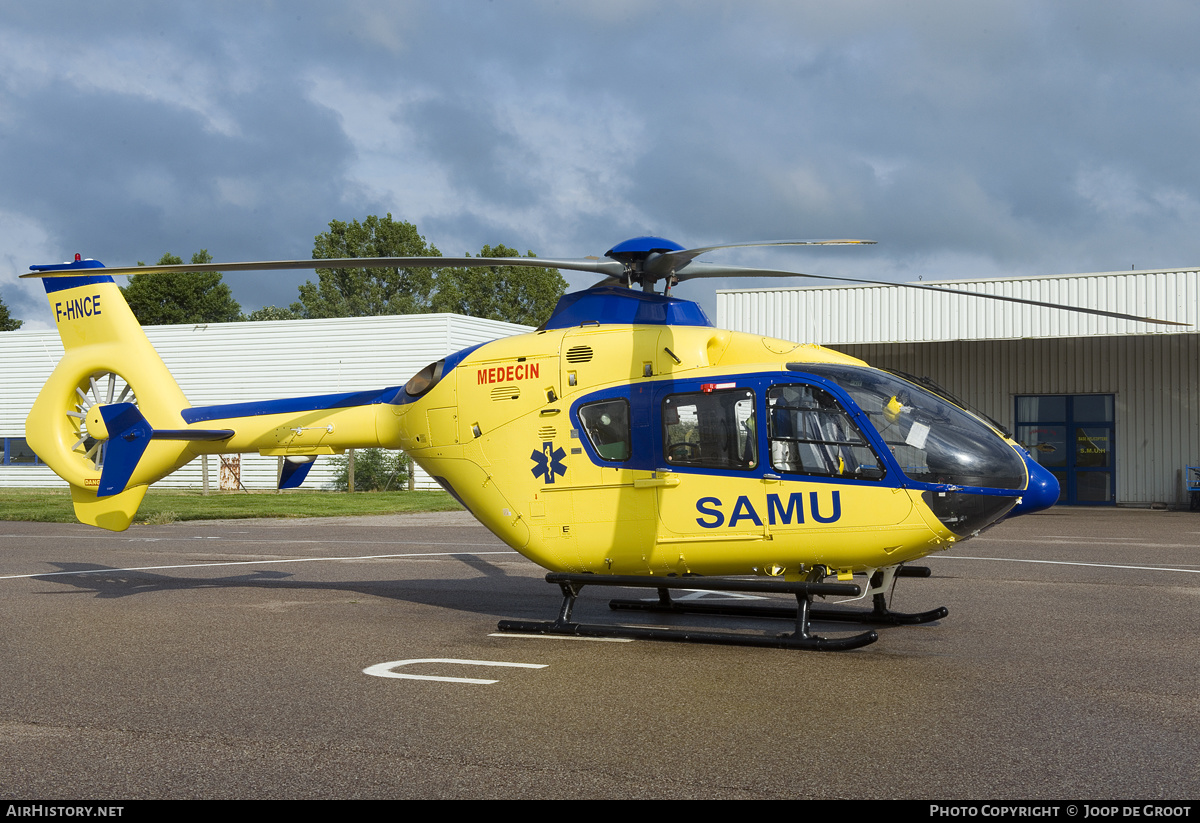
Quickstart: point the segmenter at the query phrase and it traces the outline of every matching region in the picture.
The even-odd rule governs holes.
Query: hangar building
[[[1061,503],[1075,504],[1183,507],[1189,502],[1186,467],[1200,465],[1200,269],[1166,269],[1054,276],[928,282],[924,284],[1177,321],[1187,326],[1164,326],[894,286],[827,286],[758,290],[726,290],[717,292],[717,326],[805,343],[819,343],[882,367],[929,379],[1006,428],[1061,480]]]
[[[530,330],[527,326],[450,314],[418,315],[143,327],[147,335],[193,406],[376,389],[401,385],[426,365],[463,348]],[[64,351],[56,330],[19,330],[0,333],[0,362],[5,376],[0,395],[0,487],[66,487],[47,466],[41,465],[25,443],[25,420],[37,395]],[[278,458],[245,453],[237,459],[209,460],[210,485],[261,490],[276,488]],[[199,488],[202,484],[203,461],[196,460],[154,485],[163,488]],[[303,487],[318,489],[331,484],[336,474],[327,458],[318,458]],[[416,488],[438,488],[418,467]]]

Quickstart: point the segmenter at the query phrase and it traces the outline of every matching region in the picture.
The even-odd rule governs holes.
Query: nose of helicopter
[[[1009,516],[1015,516],[1043,510],[1053,506],[1058,500],[1060,493],[1060,487],[1057,479],[1050,471],[1039,464],[1026,452],[1023,457],[1027,467],[1029,476],[1028,486],[1021,499],[1020,503],[1012,509]]]

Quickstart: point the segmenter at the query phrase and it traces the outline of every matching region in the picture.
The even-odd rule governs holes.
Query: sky
[[[313,238],[333,221],[387,214],[411,222],[444,254],[462,254],[500,243],[545,257],[600,255],[625,238],[653,233],[690,247],[774,239],[850,237],[878,240],[876,247],[715,251],[706,261],[902,281],[1200,266],[1200,61],[1195,57],[1200,5],[1193,2],[840,0],[836,2],[588,0],[352,0],[0,2],[0,297],[28,329],[51,327],[41,284],[16,279],[32,265],[69,260],[77,252],[115,266],[208,250],[217,261],[311,258]],[[292,303],[307,273],[225,275],[244,310]],[[792,285],[793,281],[698,281],[679,288],[713,313],[715,287]],[[595,277],[570,275],[571,287],[586,287]]]

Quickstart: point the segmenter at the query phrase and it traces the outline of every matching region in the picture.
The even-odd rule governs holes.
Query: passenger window
[[[753,391],[731,390],[672,395],[663,400],[664,459],[671,465],[724,469],[751,469],[757,465],[757,439]]]
[[[831,394],[818,387],[806,385],[773,386],[768,392],[769,436],[772,467],[779,472],[873,480],[881,479],[886,472],[859,430]]]
[[[628,460],[631,455],[631,436],[629,404],[624,398],[590,403],[579,408],[579,417],[584,431],[593,447],[602,459],[616,462]]]

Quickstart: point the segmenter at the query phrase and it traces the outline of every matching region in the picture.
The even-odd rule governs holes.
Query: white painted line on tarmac
[[[1200,574],[1200,568],[1182,568],[1158,566],[1142,566],[1066,561],[1008,558],[940,555],[935,557],[931,555],[922,559],[951,560],[973,560],[1038,564],[1108,568],[1126,570],[1138,570],[1195,573]]]
[[[585,637],[570,635],[557,635],[526,633],[516,632],[510,633],[499,632],[489,634],[488,637],[509,638],[529,638],[554,640],[629,643],[634,642],[634,638],[613,638]]]
[[[1094,543],[1101,542],[1124,542],[1137,541],[1143,539],[1138,537],[1091,537],[1076,535],[1045,535],[1044,538],[1048,540],[1065,540],[1069,541]]]
[[[974,539],[981,543],[1011,543],[1023,545],[1056,545],[1089,547],[1094,546],[1129,549],[1140,548],[1178,548],[1193,549],[1197,546],[1193,543],[1179,543],[1147,542],[1142,538],[1100,538],[1074,537],[1014,538],[986,535]]]
[[[422,553],[363,556],[328,557],[215,562],[120,568],[97,568],[93,569],[10,575],[0,575],[0,580],[58,576],[95,574],[121,572],[152,571],[210,567],[278,564],[329,561],[354,561],[388,559],[406,559],[411,558],[475,556],[499,554],[518,554],[514,550],[501,551]]]
[[[448,546],[482,546],[495,544],[474,544],[448,541],[442,542],[419,540],[388,539],[374,540],[297,539],[279,538],[233,538],[221,535],[187,535],[158,537],[152,536],[114,536],[110,533],[95,530],[79,537],[83,539],[123,543],[144,543],[175,542],[196,539],[212,539],[230,543],[302,545],[403,545]],[[59,534],[0,533],[0,539],[46,539],[61,542],[64,536]]]

